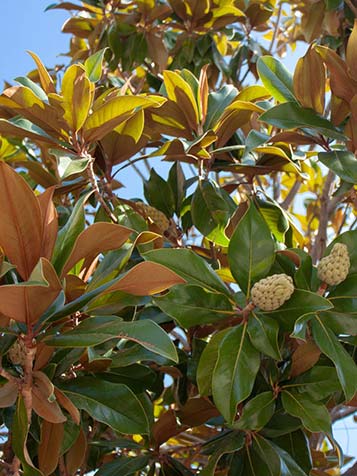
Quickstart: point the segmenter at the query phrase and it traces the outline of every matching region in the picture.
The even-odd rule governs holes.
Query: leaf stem
[[[94,158],[88,154],[84,154],[90,159],[89,161],[87,169],[87,173],[93,190],[97,199],[103,208],[105,212],[114,223],[118,223],[118,219],[117,218],[110,209],[106,202],[105,201],[100,191],[95,175],[94,168],[93,163],[94,165]]]

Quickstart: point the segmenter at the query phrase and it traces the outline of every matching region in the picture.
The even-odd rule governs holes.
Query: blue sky
[[[57,58],[58,54],[68,51],[68,47],[70,35],[61,33],[61,26],[68,17],[68,12],[58,10],[44,11],[46,7],[54,1],[48,0],[1,0],[0,56],[0,89],[4,80],[12,81],[16,76],[23,76],[34,67],[33,61],[25,50],[31,50],[38,54],[46,65],[52,66],[57,62],[65,62],[67,58]]]

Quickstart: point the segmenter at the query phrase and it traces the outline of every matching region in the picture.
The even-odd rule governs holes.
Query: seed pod
[[[318,276],[320,280],[332,286],[339,284],[345,280],[349,272],[350,266],[350,260],[347,245],[340,243],[336,243],[333,247],[329,255],[321,259],[319,263],[317,268],[318,272]]]
[[[140,214],[146,219],[150,219],[157,227],[162,234],[169,228],[170,222],[164,213],[149,205],[145,204],[141,202],[136,202],[135,207]]]
[[[17,340],[8,351],[8,357],[13,364],[15,365],[19,365],[24,366],[26,358],[26,348],[25,343],[21,340]]]
[[[294,287],[292,278],[285,274],[274,274],[255,283],[251,291],[251,298],[253,303],[261,309],[265,311],[271,311],[277,309],[282,306],[283,303],[289,299],[294,291]]]

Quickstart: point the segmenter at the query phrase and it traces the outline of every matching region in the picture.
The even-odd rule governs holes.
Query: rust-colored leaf
[[[350,111],[350,109],[349,105],[345,100],[338,97],[333,94],[331,96],[331,119],[332,123],[336,126],[339,126],[342,122],[346,118]]]
[[[79,277],[75,275],[67,275],[65,279],[65,283],[64,287],[65,291],[66,299],[67,302],[71,302],[76,299],[78,298],[85,293],[86,289],[86,283]]]
[[[62,287],[57,275],[51,263],[43,257],[40,261],[30,278],[29,283],[36,282],[36,284],[23,283],[14,285],[4,285],[0,287],[0,313],[19,322],[29,322],[34,324],[38,319],[56,298],[61,291]]]
[[[80,259],[87,258],[94,259],[99,253],[115,249],[119,249],[127,240],[133,231],[129,228],[111,223],[101,222],[97,222],[92,225],[82,232],[77,238],[71,253],[64,266],[62,273],[63,277]]]
[[[28,51],[28,52],[35,62],[37,67],[41,84],[42,87],[46,93],[46,94],[50,93],[54,93],[56,92],[54,83],[52,79],[47,70],[40,59],[36,54],[31,51]]]
[[[324,0],[321,0],[312,4],[308,15],[304,15],[302,20],[301,29],[305,38],[307,43],[309,43],[320,35],[321,33],[325,10],[325,4]]]
[[[13,381],[8,381],[8,382],[1,386],[0,389],[0,408],[5,408],[13,405],[16,401],[19,389],[18,385]]]
[[[314,109],[318,114],[323,114],[325,105],[325,68],[321,56],[312,48],[309,49],[305,56],[299,59],[295,69],[293,81],[295,95],[303,107]]]
[[[158,447],[172,437],[184,431],[189,427],[185,426],[181,426],[178,424],[174,410],[171,409],[161,415],[159,419],[155,422],[152,428],[152,436],[154,440],[157,447]]]
[[[41,342],[39,342],[37,346],[34,366],[34,370],[39,370],[45,366],[49,361],[54,352],[54,347],[47,346],[47,345]]]
[[[292,377],[298,376],[311,368],[316,364],[320,357],[321,353],[320,349],[316,345],[313,341],[307,341],[298,347],[293,354],[292,359],[292,364],[290,373]]]
[[[43,101],[29,88],[21,86],[12,86],[12,87],[5,89],[2,94],[0,104],[6,101],[11,111],[13,111],[13,115],[19,114],[30,121],[48,134],[57,138],[62,136],[62,130],[65,123],[54,107],[50,104]]]
[[[64,408],[70,415],[71,416],[73,421],[78,425],[80,424],[80,413],[78,409],[77,408],[67,396],[60,390],[56,387],[54,387],[54,392],[56,399],[60,406]]]
[[[52,423],[44,420],[41,426],[41,438],[38,450],[39,469],[41,470],[44,476],[48,476],[52,474],[57,467],[64,433],[64,428],[63,423]]]
[[[163,291],[177,284],[182,284],[186,282],[185,280],[172,271],[161,264],[145,261],[140,263],[128,271],[122,278],[109,288],[107,289],[105,293],[116,291],[120,291],[139,296],[152,295]]]
[[[85,458],[87,447],[87,442],[86,435],[81,427],[77,440],[67,453],[65,458],[67,471],[70,476],[74,475],[78,469],[82,467]]]
[[[52,200],[55,188],[56,187],[50,187],[43,193],[37,197],[41,212],[43,229],[42,242],[41,256],[46,258],[49,260],[51,259],[57,236],[58,228],[58,222],[56,209],[54,205]]]
[[[346,52],[346,61],[348,68],[348,72],[353,79],[357,82],[357,19],[355,19],[353,28],[348,41]]]
[[[220,413],[214,405],[206,398],[200,397],[196,398],[192,398],[187,401],[182,409],[179,413],[179,416],[182,423],[191,427],[199,426],[203,424],[211,418],[216,417],[220,415]]]
[[[38,202],[33,192],[24,179],[9,166],[3,162],[0,162],[0,188],[1,192],[0,209],[0,244],[11,263],[17,266],[17,271],[24,280],[27,280],[38,261],[41,255],[42,237],[42,232],[43,228],[40,207]]]
[[[45,420],[51,423],[62,423],[67,420],[55,399],[54,386],[46,375],[40,371],[35,371],[33,374],[32,399],[33,409],[37,414]]]
[[[316,46],[315,49],[325,62],[330,74],[330,84],[332,92],[338,97],[343,99],[348,102],[349,102],[357,90],[357,83],[352,80],[348,74],[345,62],[332,50],[326,47],[320,46]]]
[[[208,100],[209,88],[208,84],[207,71],[209,65],[207,64],[201,69],[199,81],[199,101],[201,117],[201,124],[204,124],[205,121],[207,116]]]

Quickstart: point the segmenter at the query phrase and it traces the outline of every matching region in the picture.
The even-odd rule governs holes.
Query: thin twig
[[[288,210],[295,197],[299,190],[302,184],[302,183],[298,178],[288,193],[285,199],[281,204],[281,207],[286,210]]]
[[[320,208],[318,232],[313,245],[311,255],[314,264],[322,257],[324,252],[326,248],[327,238],[327,230],[329,218],[329,199],[331,191],[335,178],[335,174],[330,170],[328,171],[320,200],[321,204]]]
[[[93,190],[97,199],[102,206],[105,212],[114,223],[118,223],[118,219],[117,218],[110,209],[106,202],[105,201],[100,191],[95,175],[94,168],[93,163],[94,165],[94,158],[88,155],[86,157],[90,158],[89,163],[87,169],[87,173]]]
[[[278,34],[280,21],[282,13],[282,10],[283,2],[280,2],[277,14],[277,17],[275,26],[272,39],[269,48],[269,53],[272,53],[275,42]]]

